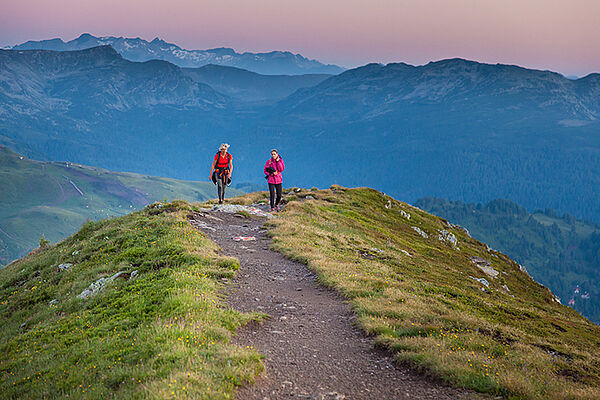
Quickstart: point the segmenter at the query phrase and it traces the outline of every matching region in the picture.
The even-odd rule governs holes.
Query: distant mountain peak
[[[262,74],[273,75],[281,74],[286,75],[315,74],[337,74],[343,72],[344,68],[334,65],[326,65],[316,60],[309,59],[299,54],[294,54],[289,51],[274,51],[266,53],[254,53],[248,52],[238,53],[232,48],[223,47],[204,50],[187,50],[156,37],[150,42],[138,37],[134,38],[115,37],[111,36],[96,37],[88,33],[83,33],[78,38],[65,42],[61,39],[31,41],[12,47],[16,50],[33,50],[31,49],[63,51],[81,50],[102,45],[110,45],[126,60],[142,62],[157,59],[170,62],[181,67],[200,67],[208,64],[212,64],[235,67]]]

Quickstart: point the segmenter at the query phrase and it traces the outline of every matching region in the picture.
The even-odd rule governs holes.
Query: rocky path
[[[236,337],[237,344],[244,346],[250,345],[266,356],[266,371],[254,384],[240,387],[237,399],[378,399],[444,399],[473,398],[473,393],[447,387],[394,364],[392,359],[384,352],[374,348],[371,340],[354,325],[354,317],[348,305],[332,291],[319,285],[305,265],[289,260],[268,248],[269,241],[262,226],[264,218],[245,218],[222,212],[195,213],[191,223],[206,234],[219,245],[225,255],[237,257],[242,266],[228,290],[228,301],[233,308],[243,311],[256,311],[268,313],[272,317],[262,324],[251,324],[240,331]],[[245,241],[233,241],[236,236],[254,236],[257,240]]]

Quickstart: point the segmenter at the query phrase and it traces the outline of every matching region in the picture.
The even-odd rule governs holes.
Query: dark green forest
[[[560,298],[562,303],[570,305],[593,322],[600,324],[600,225],[579,219],[569,214],[558,215],[553,209],[537,210],[531,214],[525,208],[512,201],[499,199],[484,204],[453,201],[432,197],[425,197],[416,202],[416,206],[467,228],[472,236],[486,243],[491,247],[508,255],[524,266],[532,277],[549,288]]]

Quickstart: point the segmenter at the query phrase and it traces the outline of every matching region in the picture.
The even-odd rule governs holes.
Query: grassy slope
[[[397,359],[455,385],[490,393],[527,398],[600,398],[600,328],[579,315],[573,310],[554,301],[552,293],[520,270],[518,264],[499,252],[488,253],[485,244],[469,237],[461,230],[449,227],[444,220],[370,189],[338,189],[332,190],[301,192],[287,198],[292,199],[311,194],[316,200],[291,201],[282,216],[273,221],[274,248],[286,255],[304,262],[318,274],[321,281],[335,288],[349,299],[362,327],[375,336],[378,343],[392,351]],[[487,258],[500,274],[495,279],[488,276],[470,261],[470,255]],[[458,239],[458,250],[437,238],[440,229],[452,231]],[[491,284],[489,289],[470,277],[487,279]],[[413,225],[429,234],[427,239],[414,232]],[[239,201],[255,201],[262,195],[252,194]],[[400,209],[411,215],[410,220],[401,215]],[[389,200],[392,208],[385,208]]]
[[[75,232],[88,219],[96,220],[113,216],[119,216],[140,208],[154,201],[166,198],[176,198],[191,201],[200,201],[215,197],[216,192],[212,183],[179,181],[174,179],[155,177],[129,173],[116,173],[98,168],[55,162],[40,162],[23,158],[4,147],[0,146],[0,245],[0,265],[5,264],[25,254],[36,246],[42,235],[52,242],[56,242]],[[84,195],[80,194],[71,182],[75,184]],[[231,195],[242,193],[232,189]]]
[[[190,226],[185,218],[190,206],[183,202],[154,206],[119,218],[88,223],[77,233],[55,246],[40,250],[0,270],[0,391],[3,399],[32,398],[196,398],[231,398],[236,385],[253,377],[262,367],[257,354],[251,349],[240,349],[227,343],[236,327],[257,316],[241,314],[223,306],[218,292],[221,278],[231,277],[239,266],[237,260],[217,256],[215,245]],[[134,280],[118,279],[100,294],[87,300],[77,299],[77,295],[91,283],[120,271],[130,272],[137,269],[139,276]],[[70,270],[60,272],[57,266],[64,262],[74,263]],[[59,302],[54,305],[49,304],[55,299]]]
[[[600,270],[597,265],[600,258],[600,241],[594,238],[600,237],[600,225],[565,215],[561,217],[551,210],[539,211],[532,214],[515,203],[507,200],[495,200],[483,205],[428,197],[418,200],[415,205],[433,214],[444,217],[469,229],[472,235],[484,241],[492,247],[501,250],[526,267],[529,273],[539,282],[550,288],[566,305],[572,298],[574,302],[573,308],[596,323],[600,323]],[[581,294],[574,293],[575,286],[581,286]],[[580,297],[586,292],[592,296],[588,299]]]

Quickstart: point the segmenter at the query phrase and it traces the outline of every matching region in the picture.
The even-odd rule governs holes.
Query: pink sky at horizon
[[[209,1],[195,0],[155,0],[150,2],[141,0],[44,0],[0,0],[0,46],[13,45],[27,41],[59,37],[68,41],[86,32],[99,36],[141,37],[151,41],[155,36],[188,49],[231,47],[239,51],[255,51],[288,50],[323,62],[353,67],[371,62],[406,62],[412,64],[423,64],[433,60],[458,57],[484,62],[514,64],[532,68],[553,70],[568,75],[582,76],[592,72],[600,72],[600,0],[437,0],[408,1],[392,0],[255,0],[251,1],[229,0]]]

